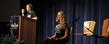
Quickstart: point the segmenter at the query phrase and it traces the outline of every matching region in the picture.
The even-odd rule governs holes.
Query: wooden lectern
[[[18,41],[21,41],[25,44],[36,44],[36,20],[31,19],[26,17],[20,16],[19,17],[19,28]]]

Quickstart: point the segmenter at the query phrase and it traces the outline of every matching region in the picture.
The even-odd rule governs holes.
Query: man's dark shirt
[[[29,18],[31,18],[36,17],[36,13],[32,10],[32,12],[31,13],[27,13],[26,17]]]

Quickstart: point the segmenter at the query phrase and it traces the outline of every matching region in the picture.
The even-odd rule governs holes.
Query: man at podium
[[[26,7],[26,11],[27,11],[26,15],[25,14],[24,15],[25,11],[24,9],[21,9],[21,12],[22,16],[26,16],[28,19],[29,18],[36,20],[38,19],[33,9],[32,8],[32,4],[27,4]]]

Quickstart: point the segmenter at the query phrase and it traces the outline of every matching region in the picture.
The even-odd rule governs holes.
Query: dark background
[[[108,18],[109,18],[109,3],[108,3],[109,1],[107,0],[4,0],[0,1],[0,22],[2,22],[1,25],[2,23],[7,24],[9,23],[10,16],[15,15],[20,15],[20,10],[21,8],[25,8],[26,4],[31,3],[33,4],[33,8],[35,11],[38,17],[37,26],[38,24],[37,35],[37,43],[39,44],[43,44],[46,39],[47,39],[48,35],[50,35],[54,34],[56,22],[55,21],[56,14],[59,10],[63,10],[65,14],[69,27],[74,27],[73,33],[84,33],[82,32],[83,30],[83,22],[89,20],[95,20],[97,23],[95,27],[94,33],[99,36],[100,34],[101,36],[101,33],[103,21],[104,20]],[[67,43],[72,44],[97,44],[95,43],[102,44],[106,44],[108,43],[104,40],[96,38],[91,37],[90,39],[90,37],[78,36],[72,34],[70,37],[69,42]],[[75,24],[73,20],[78,17],[81,17],[79,18],[83,20],[81,20],[77,19],[79,20],[75,22],[79,22],[81,24],[76,23]],[[95,42],[95,39],[98,39],[98,42]],[[7,22],[5,23],[3,22]],[[1,29],[3,29],[2,27]]]
[[[0,3],[0,20],[1,22],[5,21],[3,22],[8,21],[9,21],[10,16],[14,15],[18,15],[19,13],[20,4],[20,0],[1,0]]]
[[[1,37],[1,36],[5,36],[6,34],[10,34],[10,25],[9,27],[10,16],[15,15],[19,15],[20,5],[20,0],[1,0],[0,3],[0,39]]]

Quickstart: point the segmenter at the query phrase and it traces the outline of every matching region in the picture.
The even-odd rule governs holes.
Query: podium
[[[36,44],[36,20],[31,19],[26,17],[20,16],[19,17],[19,27],[18,40],[23,42],[25,44]]]

